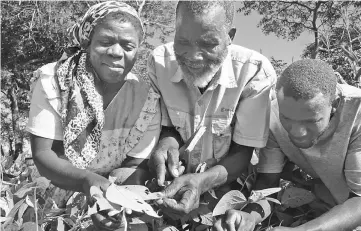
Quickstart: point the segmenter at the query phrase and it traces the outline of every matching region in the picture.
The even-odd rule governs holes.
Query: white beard
[[[182,75],[184,79],[187,84],[192,85],[196,87],[201,88],[207,87],[208,83],[209,84],[220,69],[228,53],[228,46],[226,50],[227,51],[225,51],[217,64],[213,64],[205,66],[203,68],[202,72],[196,74],[191,72],[183,62],[179,62],[179,60],[177,60],[178,63],[180,67]]]
[[[188,67],[182,67],[181,65],[181,72],[185,81],[189,84],[199,88],[203,88],[207,86],[211,81],[217,72],[218,72],[219,68],[213,68],[210,70],[204,73],[200,76],[196,76],[190,72],[188,71],[190,70],[186,69]]]
[[[205,88],[209,84],[220,69],[223,63],[223,62],[218,65],[213,65],[207,68],[207,70],[200,74],[194,74],[191,72],[189,70],[186,66],[181,65],[181,72],[183,77],[187,83],[196,87],[201,88]]]

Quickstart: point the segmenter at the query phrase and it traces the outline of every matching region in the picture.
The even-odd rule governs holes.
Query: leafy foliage
[[[296,40],[302,33],[307,32],[313,34],[313,42],[308,45],[305,49],[302,57],[307,58],[318,58],[328,62],[338,74],[341,83],[345,79],[347,83],[359,87],[361,74],[360,65],[360,41],[361,31],[360,27],[361,13],[361,3],[357,1],[257,1],[244,1],[238,11],[248,16],[251,12],[256,12],[261,15],[261,19],[258,25],[265,34],[273,33],[277,36],[289,40]],[[276,65],[276,70],[279,75],[279,72],[276,61],[271,63]]]

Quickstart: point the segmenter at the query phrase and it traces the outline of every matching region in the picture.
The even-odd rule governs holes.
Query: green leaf
[[[33,198],[28,196],[28,194],[25,199],[26,204],[31,207],[34,208],[34,203],[35,205],[34,201],[35,202]]]
[[[50,186],[50,180],[46,179],[48,178],[42,177],[38,177],[40,178],[36,178],[34,181],[36,184],[37,189],[41,192],[41,194],[45,193],[46,189]]]
[[[266,199],[268,201],[270,201],[277,204],[281,205],[281,202],[278,200],[274,198],[268,197],[263,198]]]
[[[108,188],[106,192],[106,199],[110,201],[112,203],[116,205],[131,209],[134,211],[144,213],[148,215],[156,218],[160,218],[160,217],[149,204],[144,201],[142,197],[135,193],[123,187],[118,186],[114,184],[111,184]]]
[[[37,227],[36,223],[32,222],[28,222],[24,223],[21,227],[20,231],[36,231],[41,230],[40,227]]]
[[[24,202],[25,204],[25,199],[21,199],[23,200],[18,201],[14,206],[13,208],[8,215],[9,219],[5,222],[3,227],[6,229],[6,226],[11,224],[11,223],[14,219],[14,218],[20,207]]]
[[[278,192],[281,191],[282,188],[278,187],[279,188],[271,188],[260,190],[253,190],[251,193],[250,197],[247,199],[251,202],[258,202],[258,201],[263,199],[268,196]]]
[[[75,217],[79,216],[83,209],[84,210],[86,207],[87,203],[85,194],[77,192],[76,192],[69,198],[67,202],[66,207],[67,212],[65,212],[71,216],[71,217],[75,216]]]
[[[149,200],[156,200],[161,199],[163,195],[162,194],[157,192],[153,193],[151,193],[149,189],[147,187],[140,185],[119,185],[118,188],[123,188],[130,191],[135,194],[136,194],[141,197],[142,197],[142,199],[146,201]]]
[[[313,193],[307,190],[300,188],[293,187],[291,188],[287,188],[284,192],[281,198],[281,202],[285,207],[289,207],[294,208],[307,204],[311,202],[316,198]]]
[[[213,216],[216,216],[224,214],[227,210],[232,209],[242,209],[247,204],[247,200],[243,194],[240,191],[236,190],[231,190],[222,197],[215,207],[213,211]]]
[[[14,195],[13,194],[14,198],[22,199],[23,198],[31,192],[33,191],[33,187],[37,186],[36,185],[36,182],[30,182],[32,183],[28,183],[23,186],[18,190],[17,191]]]
[[[6,216],[7,216],[9,212],[10,212],[12,208],[10,204],[11,203],[6,196],[5,197],[1,197],[0,200],[0,207],[3,211],[4,209],[5,215]],[[4,192],[7,193],[7,191]]]
[[[200,203],[199,207],[193,210],[188,214],[187,215],[182,217],[181,219],[181,223],[184,224],[190,223],[189,222],[189,221],[192,222],[192,220],[195,222],[209,226],[212,226],[213,224],[213,220],[212,211],[209,209],[208,204],[204,203]]]
[[[282,226],[287,226],[291,225],[294,221],[293,216],[290,215],[286,213],[278,212],[280,211],[275,211],[277,217],[281,223]]]
[[[18,213],[18,220],[22,219],[27,208],[29,207],[27,203],[23,203],[20,207]]]

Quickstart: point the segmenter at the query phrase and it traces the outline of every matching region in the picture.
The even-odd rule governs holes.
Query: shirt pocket
[[[184,142],[185,141],[188,139],[187,133],[186,122],[186,113],[184,112],[178,111],[171,109],[169,109],[168,112],[173,125],[178,132],[181,136]]]
[[[212,119],[212,127],[213,145],[213,149],[214,157],[218,160],[228,153],[230,146],[232,138],[232,132],[231,119],[221,119],[217,118],[219,119]]]

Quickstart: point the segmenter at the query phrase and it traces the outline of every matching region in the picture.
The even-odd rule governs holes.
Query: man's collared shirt
[[[214,158],[218,160],[228,152],[232,140],[241,145],[260,148],[265,146],[268,136],[270,104],[270,91],[276,80],[276,74],[270,62],[262,55],[254,51],[235,45],[230,45],[228,54],[220,70],[220,75],[212,80],[205,92],[202,95],[197,87],[187,85],[183,78],[181,70],[176,60],[173,49],[173,42],[155,48],[148,61],[148,73],[151,80],[161,95],[162,126],[174,126],[178,131],[185,142],[189,139],[203,121],[203,125],[207,128],[204,134],[195,147],[191,154],[192,160],[191,166],[194,167],[201,162]]]

